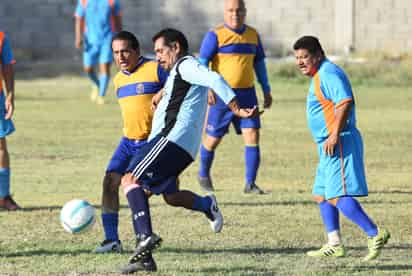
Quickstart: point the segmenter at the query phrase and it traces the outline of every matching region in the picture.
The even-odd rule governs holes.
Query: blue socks
[[[87,73],[88,78],[98,87],[99,87],[99,81],[94,71],[90,73]]]
[[[253,146],[245,146],[244,153],[245,163],[245,167],[246,174],[245,176],[246,180],[246,184],[249,188],[251,186],[250,185],[254,184],[257,176],[257,172],[260,164],[260,152],[259,147],[260,146],[257,145]]]
[[[212,165],[214,158],[214,151],[209,151],[202,145],[201,144],[200,153],[200,161],[199,176],[202,177],[210,177],[210,169]]]
[[[137,237],[139,234],[143,234],[149,237],[152,233],[152,229],[150,213],[149,209],[148,198],[141,187],[134,187],[127,192],[126,196],[130,207],[132,211],[133,226]]]
[[[321,216],[326,229],[326,232],[329,233],[334,231],[338,231],[340,230],[339,219],[339,213],[338,209],[327,201],[322,201],[319,205]]]
[[[336,207],[349,219],[356,224],[370,237],[376,236],[378,232],[377,227],[364,211],[361,206],[357,200],[351,197],[341,197],[338,201]]]
[[[106,93],[107,88],[109,83],[109,75],[105,74],[101,74],[99,78],[99,96],[104,97]]]
[[[194,203],[192,207],[192,210],[199,211],[205,213],[206,215],[209,219],[213,219],[213,217],[210,211],[210,207],[212,203],[212,201],[210,197],[206,196],[207,197],[202,197],[195,194],[194,193],[195,200],[194,198]]]
[[[8,168],[0,168],[0,198],[3,198],[10,195],[10,169]]]
[[[108,240],[115,241],[119,240],[118,231],[119,217],[118,213],[102,213],[101,218],[102,216],[102,221],[105,234],[105,240]]]

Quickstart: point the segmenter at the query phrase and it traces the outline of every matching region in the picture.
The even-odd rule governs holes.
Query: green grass
[[[412,273],[411,185],[412,149],[412,90],[407,87],[354,86],[357,103],[358,124],[364,136],[370,197],[361,199],[364,207],[375,221],[391,231],[392,237],[379,260],[369,263],[360,263],[361,257],[367,253],[365,235],[355,226],[342,217],[342,232],[349,254],[348,258],[320,260],[306,257],[304,252],[322,245],[326,239],[316,204],[312,203],[311,187],[317,162],[316,148],[306,127],[305,110],[305,98],[307,83],[279,81],[272,83],[275,100],[273,108],[264,113],[261,144],[262,162],[257,184],[271,191],[270,195],[256,197],[243,195],[243,164],[242,141],[232,133],[225,138],[217,153],[213,173],[219,202],[225,218],[225,226],[221,234],[211,234],[207,220],[201,214],[167,206],[160,197],[153,197],[151,201],[154,230],[164,238],[163,246],[155,254],[159,270],[158,275],[348,275],[402,275]],[[8,142],[12,165],[12,189],[16,199],[25,209],[14,213],[0,212],[0,275],[116,275],[118,267],[127,261],[134,245],[129,209],[123,195],[120,216],[120,235],[127,252],[121,255],[95,255],[90,253],[103,236],[100,218],[91,231],[80,235],[70,235],[59,225],[59,212],[62,205],[73,197],[85,199],[96,205],[100,205],[101,181],[105,167],[121,135],[121,121],[119,109],[111,92],[109,96],[109,103],[104,106],[97,106],[89,102],[89,84],[84,78],[67,76],[48,79],[18,80],[16,87],[17,94],[15,115],[16,133],[8,138]],[[182,187],[201,193],[196,181],[197,161],[182,176]]]

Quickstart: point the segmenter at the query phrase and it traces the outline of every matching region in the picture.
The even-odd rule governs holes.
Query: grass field
[[[317,161],[316,149],[306,127],[305,106],[306,83],[280,81],[272,83],[275,100],[273,108],[264,113],[261,147],[262,163],[257,183],[272,193],[264,196],[248,196],[243,194],[243,159],[242,140],[231,133],[227,136],[217,152],[213,174],[217,190],[216,194],[225,218],[225,226],[222,233],[216,235],[211,232],[207,220],[201,214],[167,206],[160,197],[151,199],[154,230],[164,238],[163,246],[154,254],[158,264],[158,275],[381,275],[412,275],[412,202],[412,170],[412,89],[405,87],[376,87],[356,86],[358,125],[364,136],[370,197],[361,199],[365,208],[378,224],[391,230],[392,237],[379,260],[364,264],[359,260],[367,253],[366,238],[357,227],[342,218],[342,231],[349,256],[342,259],[313,259],[305,256],[305,252],[324,244],[325,236],[317,206],[311,200],[311,187]],[[98,107],[89,101],[89,84],[84,78],[67,76],[48,79],[18,80],[16,87],[17,96],[15,117],[16,133],[8,138],[12,167],[12,189],[16,199],[25,209],[14,213],[0,212],[0,275],[116,275],[119,267],[127,261],[134,245],[129,209],[123,196],[120,217],[120,235],[127,252],[121,255],[96,255],[89,252],[103,239],[100,217],[91,231],[81,235],[70,235],[59,225],[59,210],[65,202],[74,198],[86,199],[98,207],[100,203],[101,181],[105,167],[121,135],[121,120],[118,106],[112,92],[108,97],[108,104]],[[182,187],[201,193],[196,181],[197,161],[182,176]]]

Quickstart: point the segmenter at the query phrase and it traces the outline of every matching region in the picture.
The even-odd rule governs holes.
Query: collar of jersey
[[[140,56],[136,65],[131,71],[124,70],[122,71],[124,74],[129,76],[130,75],[138,69],[146,60],[143,56]]]
[[[244,24],[238,29],[234,29],[230,27],[225,23],[224,26],[230,30],[238,34],[240,34],[244,33],[246,29],[246,25]]]

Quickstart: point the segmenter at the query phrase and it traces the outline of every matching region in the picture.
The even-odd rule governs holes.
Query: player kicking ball
[[[200,144],[205,115],[207,107],[208,87],[214,90],[236,115],[243,118],[249,118],[258,116],[257,107],[245,109],[239,108],[233,91],[219,74],[210,70],[188,53],[188,42],[183,33],[174,29],[165,29],[153,36],[154,48],[158,63],[170,73],[165,85],[163,95],[155,111],[150,135],[147,143],[139,153],[135,155],[126,171],[121,184],[131,209],[134,229],[138,241],[135,251],[127,265],[121,269],[121,273],[132,273],[157,267],[151,254],[153,250],[160,246],[162,239],[154,233],[152,229],[148,198],[149,194],[161,194],[167,192],[169,196],[173,198],[174,190],[179,196],[179,202],[186,202],[185,206],[191,206],[192,210],[203,212],[209,219],[214,232],[220,232],[223,226],[223,217],[218,207],[216,199],[213,195],[202,197],[189,191],[179,191],[177,185],[177,177],[195,160]]]

